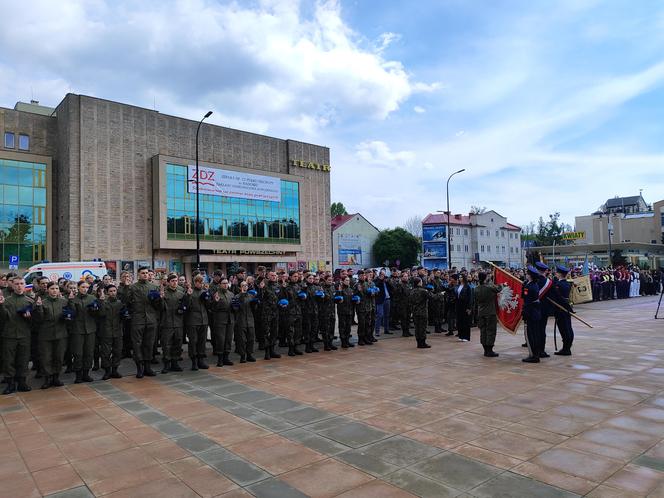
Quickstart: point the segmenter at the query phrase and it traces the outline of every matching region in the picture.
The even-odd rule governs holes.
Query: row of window
[[[13,132],[5,132],[4,137],[4,147],[7,149],[15,149],[17,146],[16,134]],[[20,133],[18,135],[18,150],[28,151],[30,147],[30,139],[29,135]]]
[[[490,236],[490,229],[479,229],[479,236]],[[506,231],[502,230],[495,230],[495,237],[500,237],[505,238]],[[461,230],[463,229],[457,227],[450,230],[452,234],[461,235]],[[509,232],[509,239],[518,239],[518,234],[513,232]],[[463,236],[468,236],[468,229],[464,227],[463,232]]]
[[[491,246],[489,245],[481,245],[480,247],[480,251],[481,253],[488,252],[486,253],[491,253]],[[496,245],[495,248],[495,252],[498,254],[502,253],[505,254],[506,252],[506,247],[504,246],[500,246]],[[513,247],[509,247],[509,251],[512,255],[513,254],[518,252],[518,248]]]

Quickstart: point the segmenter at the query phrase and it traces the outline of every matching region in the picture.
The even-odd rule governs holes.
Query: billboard
[[[425,225],[422,232],[423,242],[446,242],[446,225]]]
[[[440,269],[447,269],[447,263],[446,259],[424,259],[423,262],[423,267],[430,270],[435,268]]]
[[[426,242],[423,245],[423,258],[447,258],[447,246],[446,244]]]
[[[281,179],[274,177],[206,167],[199,166],[199,175],[198,184],[201,194],[265,201],[281,202]],[[196,165],[188,165],[188,192],[195,194],[197,189],[196,170]]]
[[[338,260],[340,266],[349,266],[362,265],[362,251],[361,238],[359,235],[349,234],[340,234],[338,237]]]

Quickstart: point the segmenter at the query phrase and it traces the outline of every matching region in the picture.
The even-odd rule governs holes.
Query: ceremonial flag
[[[510,274],[494,266],[494,281],[496,285],[500,285],[507,284],[497,296],[497,316],[501,326],[514,336],[522,318],[523,301],[521,297],[522,286],[522,282]]]
[[[592,294],[590,278],[587,274],[579,277],[572,279],[572,287],[570,297],[570,301],[572,304],[576,304],[589,302],[593,301]]]
[[[582,275],[587,276],[585,275],[589,275],[589,267],[588,258],[588,254],[586,251],[585,259],[582,272]]]

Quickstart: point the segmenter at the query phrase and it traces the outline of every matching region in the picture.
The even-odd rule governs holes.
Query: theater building
[[[19,103],[12,109],[0,107],[0,135],[4,138],[0,152],[0,268],[7,268],[10,255],[19,255],[21,270],[42,259],[57,261],[102,259],[112,267],[132,269],[145,262],[160,271],[190,271],[196,260],[196,214],[195,139],[198,122],[162,114],[157,111],[83,95],[67,94],[55,108]],[[199,181],[201,266],[208,272],[240,265],[252,272],[258,264],[274,268],[331,268],[330,199],[330,149],[293,140],[284,140],[204,123],[199,136]]]

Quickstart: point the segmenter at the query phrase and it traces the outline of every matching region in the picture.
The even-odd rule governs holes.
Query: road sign
[[[9,258],[9,269],[12,270],[18,270],[19,262],[19,256],[17,255],[10,255]]]

